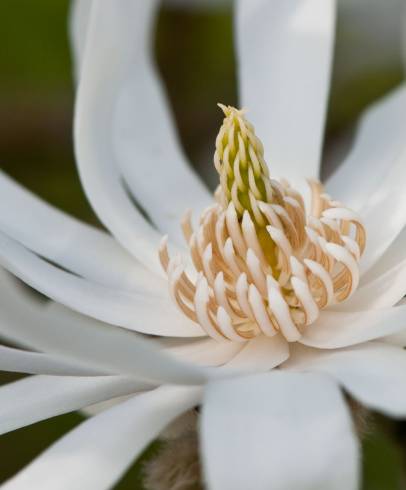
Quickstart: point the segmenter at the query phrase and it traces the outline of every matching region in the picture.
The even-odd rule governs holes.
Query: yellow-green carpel
[[[266,229],[267,223],[259,208],[259,202],[272,203],[277,203],[278,197],[272,188],[267,165],[264,159],[264,151],[262,143],[256,135],[253,126],[244,118],[244,110],[239,110],[233,107],[218,104],[225,116],[216,140],[216,148],[214,158],[214,164],[220,178],[220,186],[216,194],[221,204],[226,208],[231,203],[233,204],[239,220],[243,220],[244,212],[248,212],[255,225],[258,238],[264,254],[270,266],[274,266],[276,262],[274,244]]]

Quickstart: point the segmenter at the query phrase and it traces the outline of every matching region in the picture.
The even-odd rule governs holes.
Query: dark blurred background
[[[0,167],[24,185],[50,202],[84,220],[97,224],[97,220],[83,196],[76,174],[72,149],[72,124],[73,88],[67,30],[69,4],[68,0],[2,0],[0,4],[1,29],[0,36]],[[202,8],[203,0],[190,0],[186,10],[181,0],[162,6],[157,24],[156,41],[156,55],[159,68],[165,81],[182,142],[190,159],[207,181],[213,184],[215,178],[211,163],[215,136],[221,119],[216,103],[237,104],[232,28],[231,1],[208,1],[214,8]],[[400,9],[403,0],[339,0],[336,52],[327,126],[327,152],[332,153],[339,142],[350,135],[355,122],[364,107],[398,84],[403,78],[401,38],[402,17]],[[374,417],[364,441],[364,490],[392,490],[405,488],[406,448],[403,424]],[[70,414],[37,424],[0,437],[0,482],[9,477],[57,438],[82,420],[81,414]],[[116,488],[122,489],[141,489],[139,463]],[[17,377],[3,374],[0,379],[3,384]]]

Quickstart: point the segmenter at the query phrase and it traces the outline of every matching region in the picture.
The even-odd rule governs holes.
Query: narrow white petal
[[[404,348],[406,347],[406,329],[403,330],[395,334],[384,337],[381,340],[390,344]]]
[[[106,2],[104,7],[105,13],[114,19],[109,25],[109,35],[113,37],[116,44],[119,36],[121,49],[115,53],[115,64],[126,69],[126,78],[119,94],[114,122],[114,143],[120,169],[133,195],[146,211],[158,228],[180,243],[185,243],[179,221],[187,209],[192,208],[199,214],[212,203],[212,197],[189,165],[178,141],[173,121],[152,59],[153,47],[152,31],[157,4],[156,0],[145,2],[135,2],[131,0],[124,0],[118,5]],[[103,38],[103,43],[112,44],[108,39]],[[103,46],[99,45],[96,49],[103,50]]]
[[[29,377],[0,387],[0,434],[58,415],[79,409],[95,403],[142,390],[152,389],[152,385],[119,376],[89,377],[38,376]]]
[[[406,86],[402,85],[370,108],[361,119],[353,147],[347,158],[327,182],[327,189],[330,194],[352,208],[359,210],[375,191],[380,189],[390,166],[405,145],[404,140],[404,130],[406,115]]]
[[[80,413],[87,417],[93,416],[113,407],[118,404],[127,400],[135,394],[129,394],[131,395],[126,395],[114,398],[85,407],[80,409]]]
[[[270,373],[211,383],[206,388],[203,405],[202,422],[202,454],[207,482],[210,490],[289,490],[297,488],[304,490],[337,490],[358,488],[358,445],[352,430],[352,420],[338,387],[329,377],[318,374],[293,373],[275,370]]]
[[[307,346],[320,348],[333,349],[358,344],[367,341],[387,336],[402,331],[406,325],[406,305],[402,305],[389,308],[382,308],[371,310],[355,312],[350,312],[322,311],[320,317],[315,323],[304,330],[303,335],[299,342]]]
[[[99,283],[121,289],[135,289],[141,287],[146,291],[162,291],[165,287],[165,281],[153,275],[138,263],[117,243],[113,237],[58,210],[21,187],[5,174],[0,171],[0,193],[4,206],[0,206],[0,229],[16,240],[23,244],[28,248],[70,271]]]
[[[0,345],[0,370],[4,371],[25,373],[30,374],[58,375],[69,376],[87,376],[100,375],[101,371],[93,370],[87,367],[82,367],[76,363],[69,362],[61,359],[57,356],[53,355],[34,352],[25,351]]]
[[[386,342],[393,345],[402,347],[406,347],[406,326],[405,328],[393,334],[387,336],[380,339],[381,341]],[[400,301],[399,301],[398,305],[401,305],[406,304],[406,298],[404,298]]]
[[[389,270],[394,268],[403,262],[406,258],[406,229],[405,227],[377,262],[366,272],[362,275],[360,284],[365,285],[376,279],[380,278],[383,275]]]
[[[406,252],[405,257],[400,263],[388,269],[377,277],[358,288],[351,298],[344,302],[333,307],[337,311],[357,311],[375,308],[383,308],[393,306],[405,296],[406,292]]]
[[[271,171],[274,175],[293,179],[299,176],[318,177],[323,138],[326,107],[329,90],[330,68],[334,41],[336,4],[334,0],[239,0],[237,14],[239,77],[241,105],[247,108],[258,135],[263,142]]]
[[[259,336],[248,342],[236,356],[227,363],[224,369],[244,373],[250,373],[268,371],[279,365],[288,359],[289,355],[289,345],[281,335],[277,335],[272,337]]]
[[[170,301],[169,294],[165,298],[142,292],[129,292],[108,288],[73,275],[56,267],[33,254],[17,243],[0,232],[0,263],[7,269],[28,284],[50,298],[79,312],[102,321],[145,333],[168,336],[203,336],[202,329],[179,312]]]
[[[72,0],[69,21],[69,31],[72,53],[74,71],[76,80],[79,81],[85,46],[87,32],[90,15],[92,0]]]
[[[179,339],[163,338],[158,340],[164,347],[166,352],[183,361],[187,361],[204,366],[222,366],[232,359],[242,348],[241,343],[220,343],[210,338],[206,339],[191,339],[187,341]],[[123,400],[121,398],[100,403],[82,410],[86,415],[93,415],[113,406]],[[217,369],[211,374],[216,375],[219,370]]]
[[[399,235],[406,224],[406,195],[404,184],[406,177],[406,144],[393,162],[389,162],[385,175],[381,177],[378,187],[370,194],[369,198],[360,211],[360,215],[367,232],[367,244],[365,252],[361,262],[361,271],[364,272],[374,265]]]
[[[201,390],[190,388],[186,389],[168,386],[133,398],[95,416],[84,422],[53,445],[21,472],[2,486],[6,490],[15,490],[31,488],[41,488],[41,490],[70,490],[74,488],[82,488],[88,490],[108,490],[119,480],[131,463],[142,451],[172,420],[198,403],[201,395]]]
[[[156,255],[161,235],[151,226],[137,209],[127,194],[122,184],[112,139],[114,114],[116,109],[117,95],[124,81],[128,67],[121,67],[115,60],[120,58],[117,53],[126,47],[122,45],[120,36],[117,36],[115,44],[111,26],[115,26],[120,18],[118,12],[107,12],[109,3],[112,11],[117,4],[104,0],[92,3],[91,13],[82,66],[81,80],[78,89],[74,126],[75,149],[78,168],[81,180],[88,198],[99,218],[124,247],[148,267],[158,272],[162,271]],[[109,63],[105,62],[108,57]]]
[[[298,346],[294,346],[290,360],[281,368],[296,371],[322,372],[331,375],[356,399],[364,405],[371,409],[380,411],[389,416],[404,418],[406,414],[406,392],[404,388],[406,381],[406,353],[403,348],[375,341],[349,348],[331,351],[311,349]]]
[[[165,351],[179,359],[192,362],[199,365],[206,366],[220,366],[227,363],[237,355],[244,348],[243,344],[235,342],[218,342],[211,338],[200,339],[174,340],[170,339],[162,339],[161,343],[165,346]]]
[[[27,344],[38,350],[57,355],[68,360],[79,362],[81,366],[87,366],[109,372],[132,375],[138,378],[177,383],[198,384],[204,381],[206,377],[205,370],[188,363],[184,363],[166,353],[152,341],[144,339],[132,332],[97,322],[64,309],[56,304],[48,306],[47,311],[44,313],[14,294],[4,290],[0,297],[0,333],[7,338],[16,339],[24,345]]]
[[[167,213],[179,211],[178,199],[190,190],[170,185],[177,180],[176,168],[170,178],[171,171],[168,167],[161,182],[159,176],[163,164],[167,165],[160,142],[162,138],[172,140],[165,131],[170,131],[170,123],[161,103],[160,94],[155,85],[145,89],[130,73],[148,73],[148,83],[152,81],[150,69],[142,59],[138,64],[135,56],[147,49],[148,31],[156,2],[134,2],[127,0],[116,2],[102,0],[93,3],[84,57],[83,68],[77,97],[75,119],[75,146],[79,172],[88,198],[101,220],[117,239],[146,266],[158,273],[162,273],[157,254],[161,236],[135,207],[122,183],[121,172],[130,165],[142,169],[132,171],[131,186],[138,177],[137,190],[142,186],[142,195],[137,195],[137,199],[154,221],[159,215],[159,224],[166,223],[167,215],[162,218],[162,209]],[[130,83],[140,98],[156,96],[150,114],[144,113],[148,108],[141,105],[126,107],[129,102],[123,99]],[[117,144],[118,134],[125,142],[136,140],[136,147],[126,148],[123,141]],[[141,134],[134,134],[134,127],[128,128],[129,121],[134,121],[136,130],[145,121]],[[140,39],[128,41],[129,32]],[[159,188],[165,189],[165,203]],[[128,160],[123,161],[124,151]],[[190,180],[194,181],[194,177],[189,173]],[[174,154],[177,147],[173,142]],[[182,162],[176,166],[182,168]],[[190,188],[192,184],[186,179]],[[159,187],[155,180],[160,181]]]

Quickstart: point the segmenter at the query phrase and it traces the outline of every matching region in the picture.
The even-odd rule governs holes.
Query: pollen
[[[322,184],[315,180],[308,180],[311,198],[308,203],[287,181],[272,179],[265,161],[263,146],[242,110],[219,104],[225,116],[216,140],[214,163],[220,182],[214,197],[214,203],[201,214],[197,229],[193,228],[190,211],[186,213],[181,224],[184,236],[190,251],[190,263],[178,256],[170,257],[166,237],[162,241],[159,252],[160,261],[167,275],[170,293],[174,301],[183,313],[203,328],[208,335],[219,341],[245,342],[259,335],[272,336],[281,333],[290,343],[299,340],[305,328],[315,322],[323,309],[346,300],[356,290],[359,280],[359,261],[366,245],[366,233],[357,215],[324,192]]]

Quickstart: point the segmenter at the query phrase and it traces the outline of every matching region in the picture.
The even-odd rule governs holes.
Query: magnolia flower
[[[335,4],[333,0],[240,0],[235,6],[241,104],[248,112],[224,106],[225,117],[216,142],[215,162],[221,186],[213,197],[187,165],[179,147],[152,61],[149,42],[156,2],[95,0],[76,30],[76,71],[78,82],[75,119],[75,146],[79,175],[90,203],[109,232],[99,231],[47,205],[1,173],[0,261],[4,268],[54,301],[40,306],[23,294],[4,271],[1,275],[1,336],[21,347],[1,347],[0,368],[34,375],[0,388],[0,429],[2,433],[57,415],[109,400],[113,402],[67,434],[3,486],[7,489],[102,489],[114,486],[131,463],[174,419],[199,406],[200,449],[205,483],[210,490],[245,489],[356,489],[359,482],[359,446],[344,391],[362,405],[394,417],[406,416],[404,331],[406,326],[406,305],[397,305],[405,293],[404,227],[406,212],[403,118],[406,100],[405,87],[401,87],[365,114],[352,150],[322,191],[318,179],[334,32]],[[188,210],[201,219],[194,229]]]

